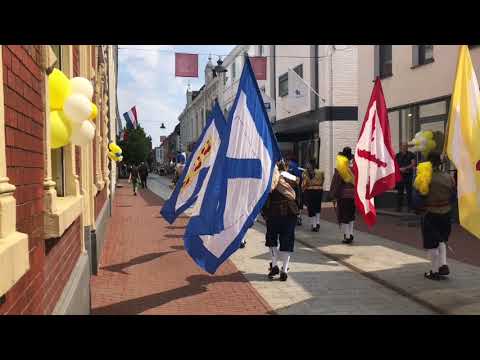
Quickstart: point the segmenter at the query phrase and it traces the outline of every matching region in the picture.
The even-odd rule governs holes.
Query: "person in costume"
[[[304,169],[300,168],[298,163],[294,157],[291,157],[288,164],[288,172],[295,176],[299,179],[297,185],[296,183],[294,188],[296,196],[297,204],[300,210],[303,209],[303,193],[301,185],[301,181]],[[302,224],[302,218],[300,212],[297,218],[297,225],[301,226]]]
[[[312,228],[312,231],[318,232],[320,228],[320,220],[321,206],[323,194],[324,173],[318,169],[315,169],[313,161],[308,164],[306,172],[303,175],[302,188],[305,195],[305,201],[307,205],[308,210],[308,214]]]
[[[272,181],[272,190],[262,211],[262,215],[265,219],[267,228],[265,245],[270,249],[272,260],[269,268],[268,279],[273,280],[276,275],[280,275],[280,281],[286,281],[288,277],[289,265],[291,255],[294,249],[296,221],[299,211],[295,195],[294,187],[298,180],[295,176],[286,172],[287,168],[285,163],[282,161],[276,165]],[[283,260],[283,266],[281,270],[278,268],[278,260]]]
[[[451,220],[452,204],[455,200],[456,196],[456,186],[454,178],[440,169],[442,162],[440,152],[430,152],[427,158],[427,162],[420,163],[417,168],[417,175],[414,182],[414,205],[422,215],[421,224],[421,229],[424,248],[428,251],[431,261],[431,270],[423,275],[428,279],[433,280],[441,280],[451,273],[447,263],[446,255],[447,251],[447,244],[451,231]]]
[[[336,162],[336,166],[330,187],[330,195],[336,207],[336,213],[338,222],[341,226],[344,236],[343,244],[351,244],[354,239],[353,231],[355,216],[355,207],[354,196],[355,192],[354,185],[354,177],[351,166],[351,162],[353,158],[351,147],[346,147],[337,155]]]

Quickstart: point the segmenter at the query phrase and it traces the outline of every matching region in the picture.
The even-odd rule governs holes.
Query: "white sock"
[[[349,228],[348,224],[342,223],[341,226],[341,228],[344,234],[348,239],[349,236]]]
[[[439,245],[438,249],[439,251],[439,259],[440,263],[439,264],[440,266],[447,265],[447,263],[446,259],[447,253],[446,244],[443,242],[442,241]]]
[[[354,222],[355,221],[352,221],[348,224],[349,228],[349,232],[351,236],[353,236]]]
[[[282,257],[283,261],[283,272],[287,273],[288,271],[288,267],[291,255],[291,253],[289,252],[281,252]]]
[[[276,266],[277,266],[278,256],[279,256],[279,252],[277,247],[270,247],[272,259],[272,268]]]
[[[436,249],[430,249],[428,250],[430,257],[432,266],[432,270],[434,273],[438,272],[439,264],[439,255],[438,248],[434,248]]]
[[[316,225],[319,225],[320,223],[320,213],[318,213],[315,215],[316,221]]]
[[[312,229],[315,228],[316,224],[315,221],[315,217],[309,217],[312,228]]]

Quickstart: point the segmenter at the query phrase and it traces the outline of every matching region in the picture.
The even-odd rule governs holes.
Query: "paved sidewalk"
[[[183,234],[187,220],[183,215],[173,226],[165,222],[159,213],[163,201],[149,190],[140,190],[138,196],[134,197],[131,188],[125,181],[121,181],[123,188],[118,188],[115,197],[112,218],[109,223],[99,273],[91,279],[92,302],[92,314],[111,315],[150,314],[266,314],[271,312],[271,308],[238,270],[231,261],[227,261],[214,277],[200,270],[183,248]]]
[[[291,263],[288,282],[271,281],[266,278],[267,267],[270,259],[268,250],[264,245],[264,237],[265,229],[263,225],[257,224],[247,232],[247,246],[232,255],[231,260],[275,311],[279,314],[364,314],[435,314],[433,310],[406,297],[376,282],[324,255],[320,251],[298,242]],[[162,196],[169,196],[170,192],[166,178],[153,178],[149,187]]]

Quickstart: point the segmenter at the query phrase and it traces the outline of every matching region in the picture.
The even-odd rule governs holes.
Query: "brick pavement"
[[[101,260],[98,275],[91,279],[92,303],[92,314],[111,315],[146,314],[245,314],[250,315],[270,313],[272,309],[230,261],[225,262],[214,276],[204,272],[198,267],[184,250],[182,236],[188,219],[184,215],[171,226],[158,214],[163,203],[161,199],[148,190],[140,190],[137,197],[133,196],[131,186],[125,181],[121,181],[122,188],[118,188],[115,196],[113,214],[107,229],[106,241]]]

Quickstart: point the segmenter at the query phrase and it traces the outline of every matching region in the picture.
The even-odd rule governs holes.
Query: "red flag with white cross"
[[[386,104],[380,80],[377,77],[372,93],[362,126],[357,145],[355,150],[353,170],[355,177],[355,204],[368,226],[373,226],[376,222],[376,211],[374,201],[374,197],[394,188],[401,177],[398,165],[395,158],[395,154],[392,146],[390,129]]]

